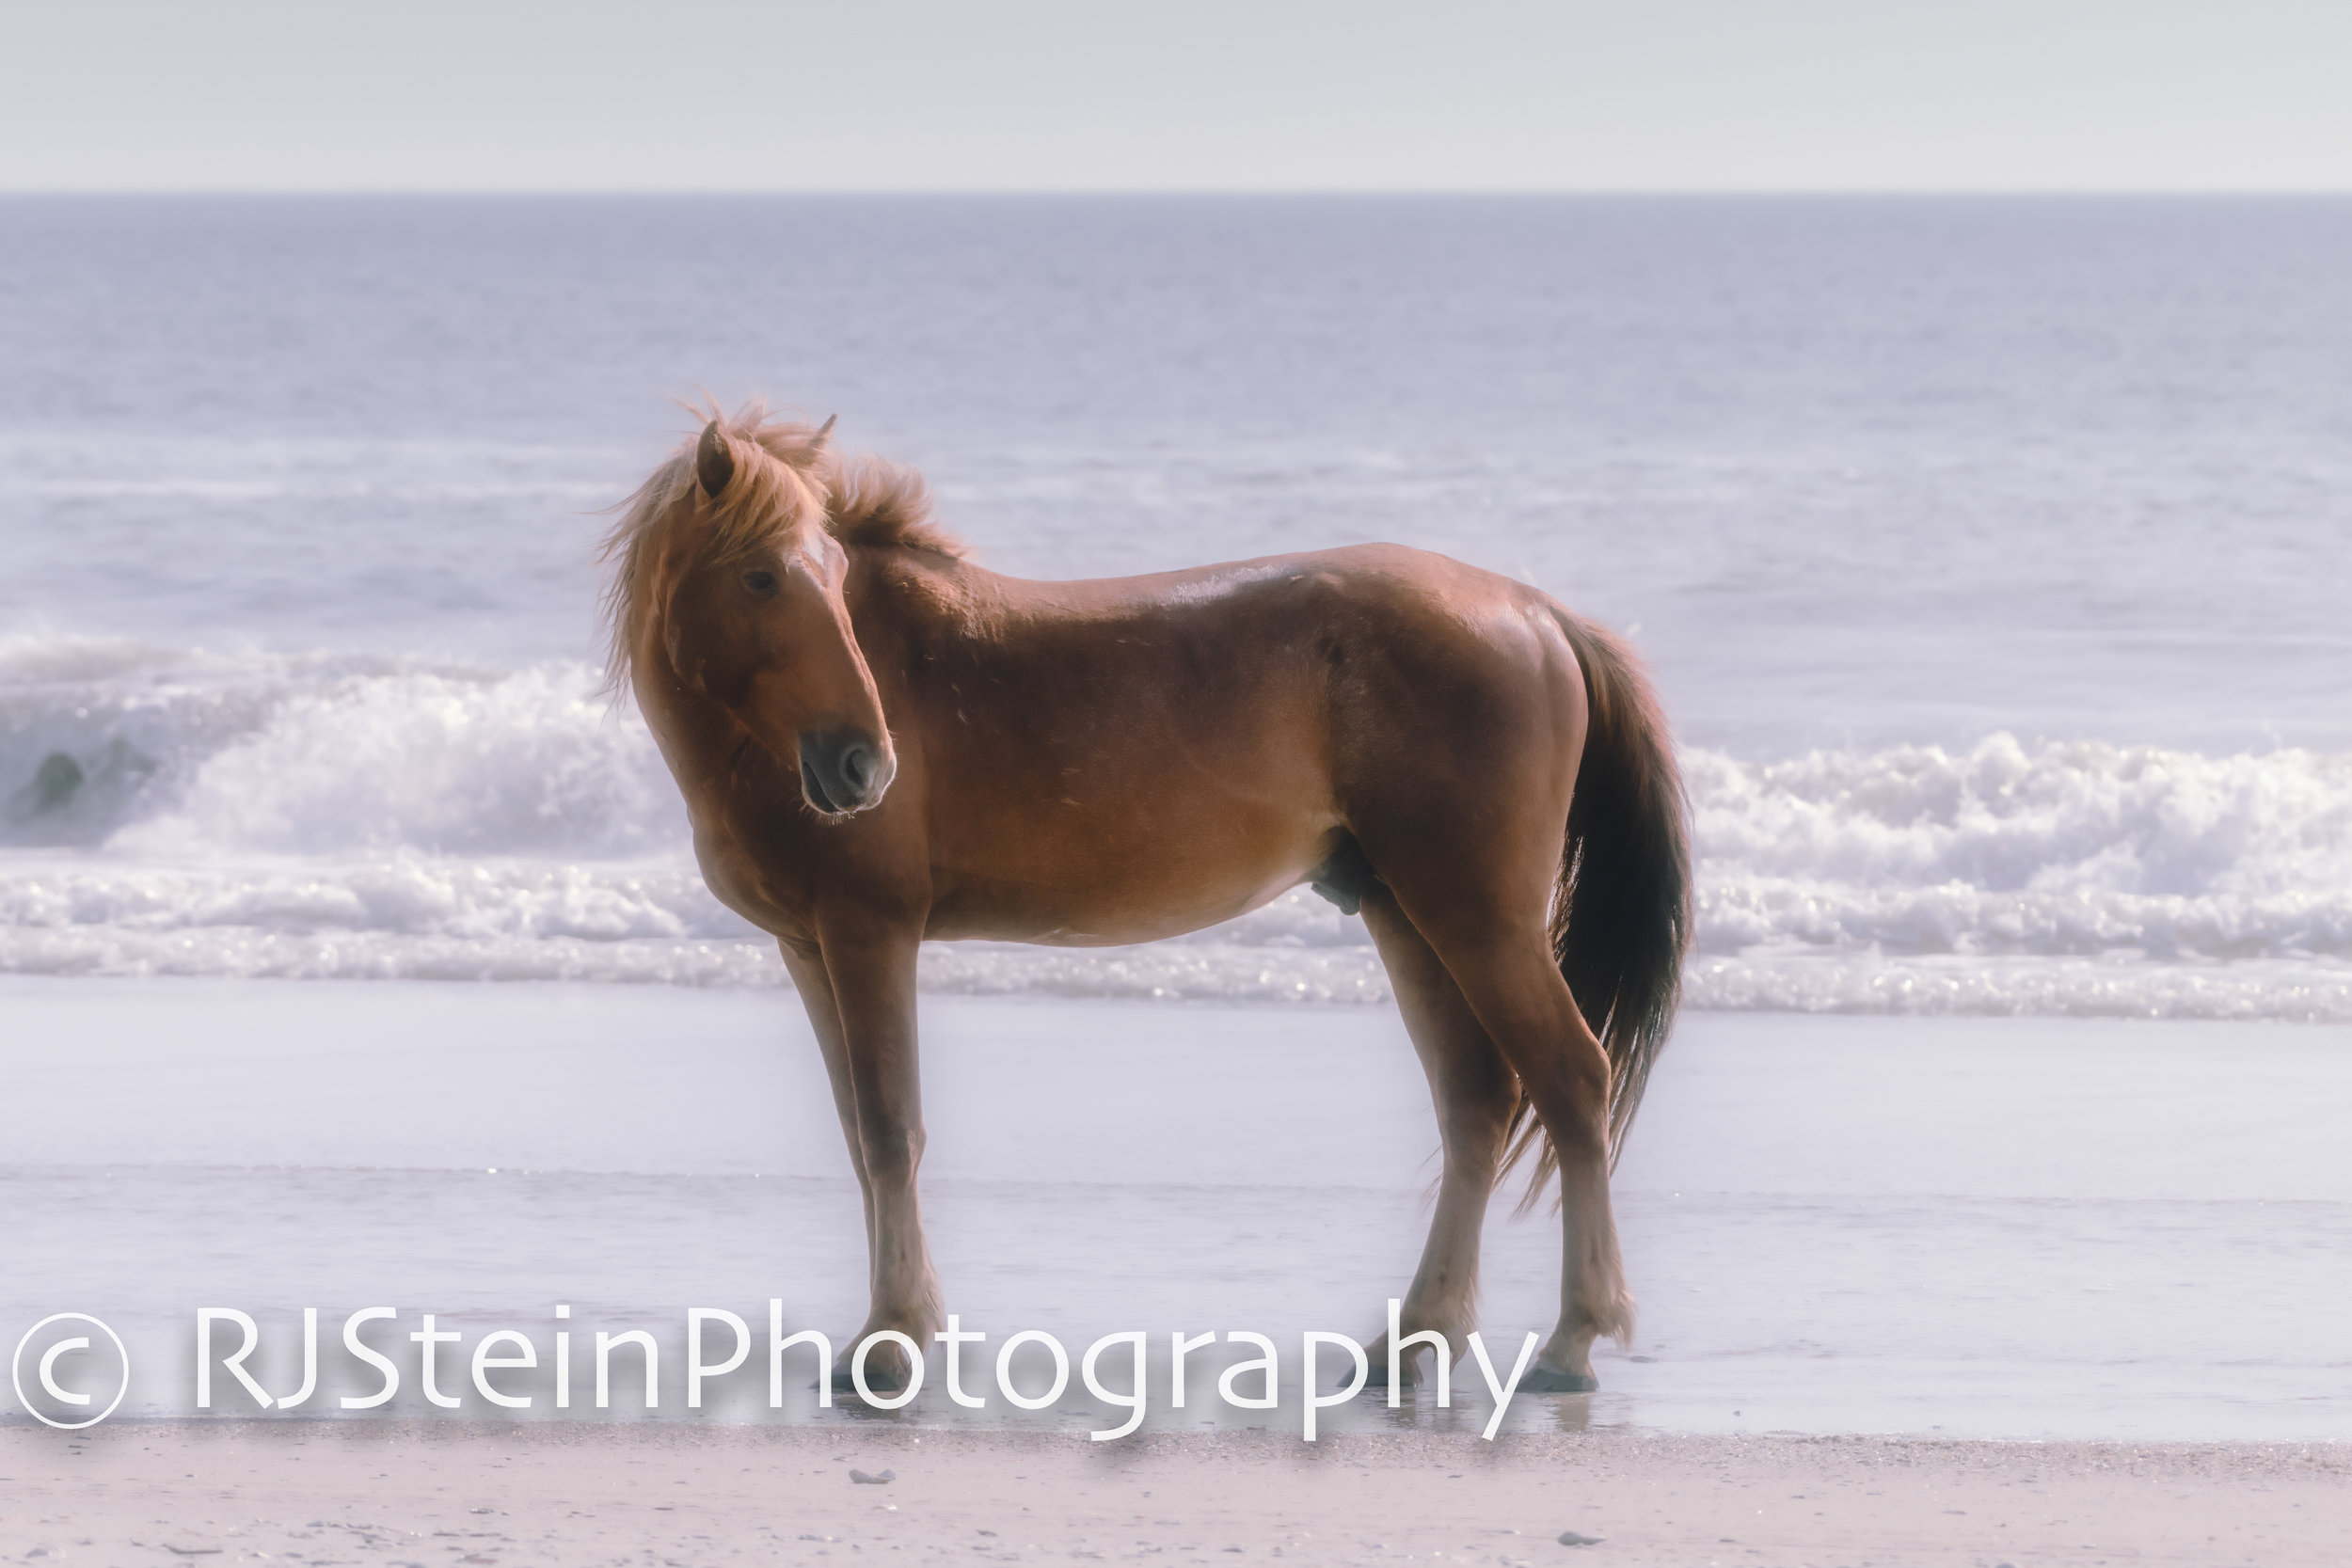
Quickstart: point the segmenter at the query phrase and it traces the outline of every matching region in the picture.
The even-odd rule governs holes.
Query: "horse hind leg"
[[[1447,970],[1384,885],[1367,876],[1353,889],[1391,980],[1402,1014],[1429,1082],[1441,1138],[1442,1164],[1435,1212],[1420,1265],[1400,1307],[1401,1336],[1435,1331],[1445,1338],[1448,1366],[1468,1353],[1467,1336],[1473,1328],[1484,1217],[1502,1164],[1518,1095],[1516,1079]],[[1371,1347],[1371,1387],[1387,1386],[1389,1344],[1385,1335]],[[1400,1383],[1407,1387],[1419,1383],[1423,1344],[1400,1358]]]
[[[1385,887],[1439,962],[1531,1105],[1556,1158],[1560,1180],[1563,1255],[1560,1318],[1520,1386],[1525,1391],[1575,1392],[1594,1389],[1589,1350],[1598,1337],[1629,1338],[1633,1323],[1608,1188],[1611,1065],[1606,1050],[1581,1014],[1557,962],[1549,927],[1549,867],[1559,864],[1557,841],[1541,835],[1532,805],[1523,822],[1469,836],[1430,831],[1446,819],[1423,814],[1416,831],[1361,836]]]
[[[1559,1173],[1563,1239],[1561,1317],[1519,1387],[1535,1392],[1584,1392],[1597,1387],[1590,1364],[1590,1347],[1597,1338],[1629,1338],[1635,1307],[1626,1286],[1608,1187],[1611,1067],[1606,1051],[1579,1010],[1551,954],[1548,931],[1541,926],[1487,927],[1474,922],[1461,929],[1444,928],[1434,944],[1528,1096],[1553,1150]]]

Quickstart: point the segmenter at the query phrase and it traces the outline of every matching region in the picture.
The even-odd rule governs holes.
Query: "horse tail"
[[[1582,669],[1587,692],[1588,728],[1570,807],[1552,919],[1554,951],[1578,1006],[1603,1044],[1610,1063],[1609,1148],[1613,1171],[1675,1016],[1692,923],[1687,803],[1662,712],[1634,653],[1616,636],[1560,610],[1557,619]],[[1537,1201],[1557,1167],[1556,1154],[1523,1098],[1515,1116],[1508,1168],[1534,1146],[1541,1146],[1523,1210]]]

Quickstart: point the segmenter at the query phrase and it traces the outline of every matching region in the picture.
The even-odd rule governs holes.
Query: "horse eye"
[[[741,580],[744,586],[754,594],[764,597],[775,594],[779,580],[773,572],[766,570],[753,570],[743,574]]]

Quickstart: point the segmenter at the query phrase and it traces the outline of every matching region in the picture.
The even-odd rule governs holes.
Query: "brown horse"
[[[1681,786],[1658,708],[1626,648],[1536,590],[1421,550],[1374,545],[1113,580],[1040,583],[985,572],[929,522],[920,478],[892,465],[837,457],[821,429],[771,421],[757,409],[709,425],[644,483],[609,541],[614,679],[628,680],[687,802],[700,864],[715,896],[776,938],[822,1050],[865,1206],[871,1263],[868,1333],[893,1328],[926,1345],[945,1316],[918,1213],[917,1171],[925,1147],[916,1051],[916,953],[921,941],[979,938],[1072,945],[1133,944],[1239,916],[1305,880],[1368,921],[1433,1090],[1443,1156],[1434,1223],[1399,1321],[1466,1354],[1486,1201],[1510,1162],[1534,1145],[1536,1188],[1558,1170],[1565,1233],[1561,1318],[1522,1388],[1590,1390],[1592,1341],[1632,1326],[1606,1184],[1672,1017],[1690,921]],[[868,1381],[902,1386],[911,1369],[882,1341]]]

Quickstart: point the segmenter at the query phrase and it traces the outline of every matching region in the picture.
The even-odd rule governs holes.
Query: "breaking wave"
[[[640,721],[610,708],[580,664],[491,673],[379,659],[195,654],[111,641],[0,642],[0,972],[59,974],[589,979],[692,985],[784,985],[771,944],[709,896],[691,864],[676,795]],[[1998,734],[1963,750],[1915,747],[1757,761],[1686,752],[1699,862],[1691,1003],[1709,1007],[2352,1019],[2352,757],[2289,751],[2224,756],[2082,742],[2030,746]],[[1139,948],[1071,950],[975,942],[928,947],[923,980],[934,990],[1244,1000],[1382,1001],[1387,982],[1362,927],[1301,891],[1213,931]]]

